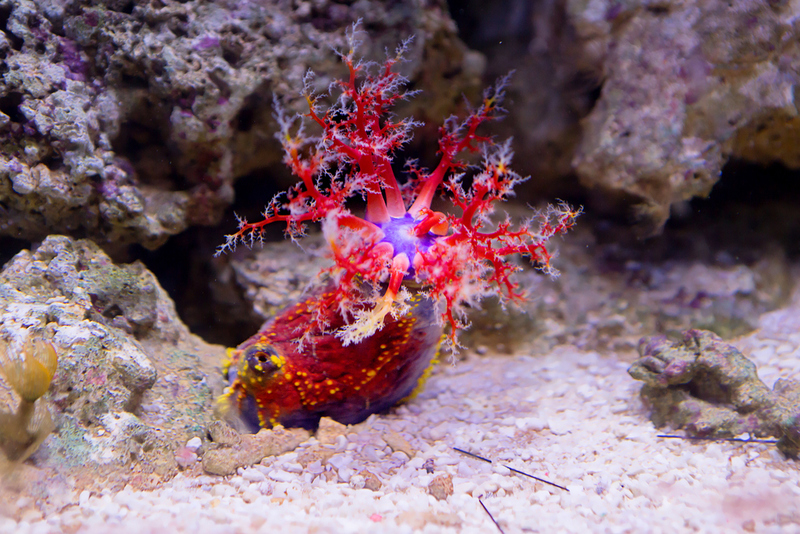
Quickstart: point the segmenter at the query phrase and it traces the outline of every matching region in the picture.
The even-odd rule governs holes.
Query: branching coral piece
[[[508,141],[498,144],[477,131],[486,122],[498,118],[505,111],[500,107],[508,80],[504,78],[485,92],[482,103],[463,120],[449,117],[440,130],[439,163],[431,172],[409,164],[411,178],[402,188],[392,168],[396,151],[410,140],[416,121],[396,118],[391,114],[393,104],[414,94],[405,90],[407,80],[395,71],[409,43],[404,43],[381,66],[356,60],[357,24],[349,35],[350,50],[341,56],[349,71],[348,78],[332,82],[329,93],[337,99],[330,107],[323,106],[323,96],[313,93],[310,73],[302,90],[310,109],[305,116],[290,118],[276,101],[276,114],[286,164],[301,182],[269,203],[260,222],[240,221],[239,231],[229,235],[219,254],[241,242],[249,244],[261,240],[265,225],[284,222],[287,235],[295,240],[305,234],[306,223],[321,222],[335,265],[327,272],[334,281],[333,291],[320,297],[313,325],[323,331],[327,326],[325,312],[335,306],[349,323],[336,334],[344,344],[357,343],[382,328],[386,315],[400,317],[404,311],[402,285],[411,284],[437,304],[440,320],[452,328],[448,339],[455,347],[457,330],[466,326],[464,310],[492,293],[512,300],[524,297],[510,276],[519,268],[507,259],[516,254],[527,256],[535,267],[554,276],[547,240],[570,229],[579,213],[564,203],[552,206],[516,228],[508,218],[496,225],[490,219],[496,202],[512,197],[514,187],[525,179],[510,169],[513,154]],[[431,210],[431,202],[441,189],[461,215],[439,213]],[[364,218],[353,215],[345,205],[355,195],[368,201]],[[482,163],[475,169],[458,159],[468,152],[482,152]],[[364,303],[364,285],[372,286],[371,301]],[[308,133],[311,126],[319,128],[319,136]]]

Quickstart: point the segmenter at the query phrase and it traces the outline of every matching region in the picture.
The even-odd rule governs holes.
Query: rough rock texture
[[[654,231],[659,231],[670,214],[670,205],[692,197],[706,195],[718,180],[722,166],[731,156],[761,163],[778,162],[795,169],[800,167],[797,133],[798,127],[795,87],[800,80],[800,47],[794,37],[799,7],[794,3],[744,0],[727,3],[708,1],[669,3],[656,1],[566,0],[566,12],[580,39],[604,64],[601,97],[584,123],[583,138],[574,162],[582,183],[631,195],[642,202],[640,213]]]
[[[681,340],[673,342],[661,337],[643,339],[640,346],[641,357],[628,369],[631,377],[646,382],[641,392],[643,399],[653,408],[652,419],[657,426],[670,425],[677,428],[684,428],[692,435],[707,437],[729,437],[744,433],[760,436],[773,436],[781,438],[777,446],[788,456],[796,458],[800,450],[800,382],[793,380],[778,380],[771,391],[758,377],[755,364],[733,346],[725,343],[713,333],[699,330],[687,330]]]
[[[51,341],[59,356],[58,366],[48,393],[42,399],[50,405],[57,428],[33,457],[39,468],[78,479],[79,484],[99,483],[103,473],[125,473],[113,480],[123,484],[143,475],[168,476],[176,470],[174,450],[192,436],[201,436],[211,419],[213,392],[221,390],[218,365],[225,352],[221,347],[209,345],[189,333],[176,314],[173,303],[143,264],[115,265],[101,249],[91,242],[52,235],[33,251],[22,250],[0,272],[0,336],[16,351],[30,335]],[[0,379],[0,400],[9,405],[15,402],[7,384]]]
[[[658,233],[670,214],[670,206],[695,196],[705,196],[719,179],[721,169],[731,157],[760,164],[779,162],[793,169],[800,168],[796,90],[800,75],[800,47],[796,41],[798,6],[790,2],[768,2],[760,0],[668,2],[657,0],[501,0],[488,4],[479,0],[452,0],[453,13],[467,45],[487,55],[487,76],[497,76],[515,68],[510,91],[511,117],[498,128],[509,128],[514,135],[520,171],[535,176],[527,187],[565,188],[564,176],[574,171],[582,184],[611,195],[594,206],[613,212],[635,202],[644,233]]]
[[[272,95],[284,99],[290,108],[301,108],[297,93],[307,68],[314,67],[317,87],[324,90],[333,75],[343,69],[333,49],[344,47],[344,34],[358,18],[363,18],[363,54],[376,59],[410,35],[415,35],[404,69],[428,97],[409,110],[423,119],[433,115],[439,122],[464,91],[477,86],[482,64],[477,55],[466,53],[441,2],[316,1],[312,2],[200,2],[145,2],[53,0],[0,0],[0,145],[0,202],[3,206],[0,233],[35,240],[56,232],[88,237],[117,246],[135,241],[153,249],[189,225],[215,224],[233,198],[233,180],[278,160],[280,147],[273,143]]]

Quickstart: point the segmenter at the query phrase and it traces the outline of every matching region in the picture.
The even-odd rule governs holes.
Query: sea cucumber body
[[[378,412],[385,410],[413,393],[437,356],[442,336],[442,327],[437,323],[432,302],[427,298],[418,294],[411,297],[409,313],[398,319],[388,316],[382,328],[361,342],[345,346],[334,333],[345,324],[338,310],[321,310],[329,324],[324,332],[315,327],[309,334],[315,304],[325,300],[319,298],[324,289],[312,293],[306,300],[288,308],[265,324],[258,333],[231,351],[225,370],[230,385],[220,399],[220,408],[225,418],[253,432],[279,424],[288,427],[316,428],[321,417],[326,416],[345,424],[355,424]],[[306,333],[302,345],[297,342]]]

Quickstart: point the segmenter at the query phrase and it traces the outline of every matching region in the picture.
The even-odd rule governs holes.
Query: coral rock
[[[210,3],[198,1],[156,3],[1,0],[4,26],[0,41],[4,67],[0,82],[0,200],[6,209],[0,234],[39,240],[51,233],[81,233],[113,247],[135,242],[154,249],[189,226],[215,224],[233,199],[233,180],[278,161],[280,153],[270,141],[274,128],[269,106],[273,94],[296,97],[296,88],[310,65],[321,73],[335,73],[337,60],[333,48],[342,44],[344,30],[361,16],[377,29],[368,43],[375,58],[402,32],[417,35],[408,67],[424,86],[437,85],[438,103],[426,102],[433,114],[446,115],[464,90],[476,84],[480,73],[464,72],[464,47],[444,9],[410,2],[371,2],[349,8],[325,1],[306,11],[285,2]]]
[[[173,303],[151,273],[141,264],[115,265],[103,251],[92,242],[51,235],[33,251],[22,250],[0,272],[0,336],[13,346],[33,335],[51,342],[58,355],[58,366],[47,393],[41,398],[50,405],[57,430],[41,446],[35,457],[39,467],[70,475],[81,470],[88,482],[100,483],[99,473],[130,473],[132,467],[147,473],[170,474],[176,470],[174,451],[210,422],[212,410],[212,387],[220,388],[215,366],[225,349],[208,345],[189,333],[176,314]],[[7,402],[5,382],[0,379],[0,401]]]
[[[800,153],[797,149],[797,115],[793,89],[798,82],[797,68],[800,49],[796,42],[784,37],[794,33],[793,24],[799,7],[789,4],[776,8],[767,3],[743,3],[737,8],[707,0],[652,8],[641,2],[621,3],[603,0],[597,2],[567,1],[567,12],[587,50],[595,52],[595,62],[603,64],[603,84],[599,100],[583,124],[584,134],[573,163],[583,184],[632,196],[640,201],[640,214],[652,233],[660,231],[672,204],[709,193],[729,157],[763,163],[780,162],[792,168],[800,168]]]
[[[755,365],[733,346],[725,343],[713,333],[699,330],[685,331],[682,341],[671,342],[662,336],[642,340],[639,349],[641,356],[628,370],[632,377],[645,382],[641,394],[645,401],[653,407],[652,420],[658,426],[669,424],[678,428],[685,428],[691,435],[715,437],[729,437],[744,433],[760,436],[774,436],[780,438],[778,446],[787,456],[796,457],[800,451],[800,434],[796,422],[800,413],[800,382],[779,380],[771,391],[758,377]]]

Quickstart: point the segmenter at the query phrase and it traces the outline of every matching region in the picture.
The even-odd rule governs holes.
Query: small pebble
[[[428,484],[428,493],[433,496],[438,500],[445,500],[453,494],[453,484],[451,475],[447,473],[439,474]]]
[[[175,453],[175,460],[179,467],[185,469],[193,465],[198,459],[198,457],[194,450],[193,450],[188,447],[180,447]]]
[[[382,484],[379,478],[373,473],[367,470],[361,470],[358,474],[364,478],[364,488],[372,491],[376,491],[381,490]]]
[[[265,475],[260,471],[256,469],[245,469],[242,474],[242,478],[250,482],[261,482],[267,479],[266,478]]]
[[[281,482],[289,482],[297,479],[296,475],[290,473],[286,471],[279,469],[274,469],[269,474],[269,478],[276,481]]]

